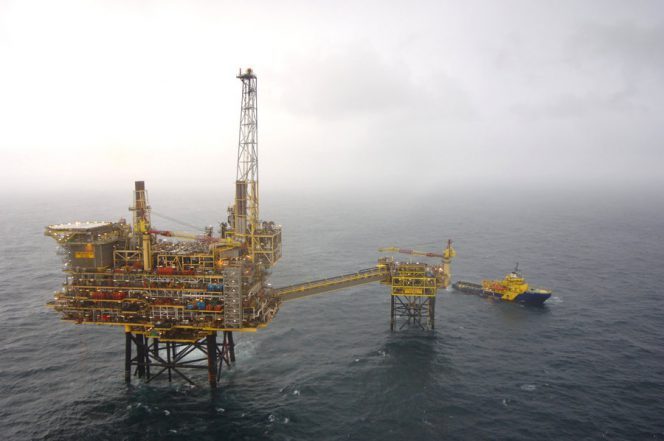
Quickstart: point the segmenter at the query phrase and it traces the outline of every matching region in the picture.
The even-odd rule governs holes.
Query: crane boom
[[[202,242],[209,243],[219,242],[221,239],[217,237],[193,233],[179,231],[159,230],[149,230],[148,233],[151,234],[158,235],[166,237],[173,237],[181,239],[194,240]]]
[[[442,258],[446,257],[442,254],[429,252],[423,252],[410,249],[401,248],[395,247],[385,247],[378,250],[380,252],[396,252],[404,254],[415,255],[430,257],[437,257]]]
[[[452,249],[452,241],[448,240],[447,246],[444,250],[442,254],[440,253],[424,252],[411,249],[402,248],[394,247],[385,247],[378,250],[380,252],[393,252],[412,255],[430,257],[437,257],[448,261],[457,255],[453,247]]]

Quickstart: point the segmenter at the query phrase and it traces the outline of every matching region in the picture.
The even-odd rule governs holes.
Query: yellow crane
[[[393,252],[418,256],[429,257],[437,257],[442,259],[441,271],[443,274],[443,280],[442,284],[443,288],[447,288],[451,282],[451,275],[450,264],[452,259],[456,256],[456,252],[452,246],[452,241],[448,239],[447,246],[442,253],[424,252],[411,249],[394,247],[385,247],[378,250],[380,252]]]
[[[429,257],[438,257],[444,260],[450,260],[456,256],[456,252],[452,246],[452,241],[448,240],[447,247],[443,251],[443,253],[424,252],[411,249],[394,247],[385,247],[378,250],[380,252],[397,252],[399,253],[413,255]]]

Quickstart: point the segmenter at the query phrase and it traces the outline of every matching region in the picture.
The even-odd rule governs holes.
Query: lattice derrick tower
[[[259,190],[257,116],[257,78],[252,69],[248,69],[244,72],[240,71],[238,77],[242,82],[242,94],[237,163],[236,190],[233,225],[234,235],[245,242],[249,253],[253,259],[255,244],[254,236],[259,224]]]

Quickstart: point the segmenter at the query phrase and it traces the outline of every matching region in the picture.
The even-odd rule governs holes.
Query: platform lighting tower
[[[244,239],[248,246],[250,253],[253,254],[253,237],[259,224],[259,213],[257,131],[257,78],[252,69],[248,68],[243,73],[241,69],[237,77],[241,80],[243,85],[242,90],[241,113],[237,162],[236,189],[234,216],[234,232],[236,237]]]

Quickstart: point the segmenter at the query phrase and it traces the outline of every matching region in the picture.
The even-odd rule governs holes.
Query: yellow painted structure
[[[433,272],[429,266],[424,264],[410,263],[402,263],[395,266],[391,280],[391,294],[397,296],[435,297],[438,286],[437,280]]]
[[[524,293],[529,290],[529,285],[526,283],[524,278],[516,271],[507,274],[503,280],[482,280],[482,288],[488,291],[493,291],[502,295],[502,300],[511,301],[515,300],[517,296]]]

